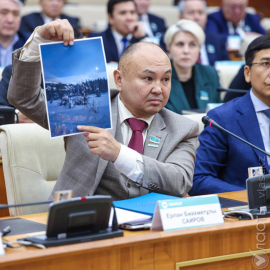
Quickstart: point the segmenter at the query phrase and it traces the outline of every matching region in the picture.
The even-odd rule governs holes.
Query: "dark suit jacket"
[[[269,170],[266,156],[260,152],[224,132],[212,127],[207,126],[199,137],[200,145],[197,151],[193,187],[189,194],[194,195],[209,194],[227,192],[245,189],[248,176],[248,167],[265,166],[265,174],[269,174]],[[264,150],[263,141],[259,125],[252,101],[249,92],[243,97],[235,99],[215,109],[209,111],[208,115],[221,126],[251,143]]]
[[[223,15],[222,10],[219,10],[219,11],[212,13],[208,15],[208,20],[206,26],[206,31],[209,32],[218,34],[222,34],[226,36],[230,35],[229,34],[228,25],[227,27],[227,22]],[[265,30],[260,26],[259,19],[257,15],[255,15],[247,13],[245,19],[245,32],[254,32],[258,33],[265,34]]]
[[[154,36],[158,35],[162,36],[166,31],[167,28],[166,27],[164,19],[155,15],[148,13],[148,16],[151,29],[154,35]]]
[[[19,37],[19,40],[14,44],[13,49],[13,50],[17,50],[19,48],[23,47],[25,43],[28,39],[30,36],[30,34],[29,33],[25,33],[19,30],[17,33]]]
[[[22,17],[21,23],[20,30],[25,32],[32,33],[36,27],[44,24],[43,17],[42,19],[41,13],[32,13]],[[64,14],[61,14],[60,18],[63,19],[67,19],[74,28],[80,28],[80,23],[78,18],[68,16]]]
[[[230,60],[230,58],[228,52],[226,48],[226,37],[208,32],[206,32],[205,35],[206,39],[205,40],[205,45],[209,61],[209,64],[213,66],[216,60],[217,61]]]
[[[119,60],[118,50],[117,47],[114,37],[110,28],[109,26],[104,32],[96,33],[91,33],[87,36],[90,37],[97,37],[101,36],[103,40],[105,54],[107,63],[112,62],[118,62]],[[130,43],[134,43],[140,41],[132,37]]]
[[[8,65],[10,66],[6,66],[2,73],[2,78],[0,82],[0,104],[1,106],[5,106],[14,107],[12,106],[11,106],[7,99],[7,93],[10,80],[12,73],[12,65]]]
[[[213,67],[209,66],[204,66],[198,63],[196,63],[193,69],[193,76],[195,87],[196,101],[199,109],[206,109],[207,103],[216,103],[220,102],[220,96],[216,89],[219,87],[219,78],[216,71]],[[171,91],[168,103],[165,107],[181,115],[182,110],[190,110],[190,106],[187,99],[183,88],[181,83],[178,78],[175,70],[172,63],[172,84]],[[202,90],[208,94],[208,100],[201,99],[202,95]]]

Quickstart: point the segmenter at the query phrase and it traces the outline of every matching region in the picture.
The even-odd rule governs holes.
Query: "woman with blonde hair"
[[[172,63],[172,86],[169,100],[166,106],[169,109],[177,113],[182,114],[182,110],[199,109],[205,109],[208,103],[220,103],[220,96],[216,89],[219,87],[219,78],[215,69],[210,66],[204,66],[199,63],[200,59],[200,49],[205,40],[205,35],[203,30],[196,22],[184,19],[179,21],[175,24],[169,27],[165,34],[164,41],[168,51],[169,51]]]

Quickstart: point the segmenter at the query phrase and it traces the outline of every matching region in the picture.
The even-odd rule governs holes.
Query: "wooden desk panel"
[[[0,269],[7,270],[13,270],[17,269],[26,270],[75,270],[80,268],[101,270],[105,269],[116,270],[125,270],[129,269],[144,270],[148,269],[153,270],[167,270],[182,269],[186,270],[205,269],[224,269],[228,270],[252,269],[252,255],[249,250],[256,251],[258,242],[256,238],[258,231],[256,225],[263,220],[253,220],[249,221],[241,221],[225,222],[225,224],[213,226],[201,227],[190,229],[165,232],[159,231],[147,231],[131,232],[125,231],[124,237],[59,247],[51,248],[44,250],[32,249],[8,250],[6,255],[0,258]],[[246,191],[241,192],[227,193],[219,194],[224,197],[246,201]],[[46,214],[24,216],[25,218],[46,223]],[[269,236],[270,224],[270,217],[263,221],[266,226],[264,233]],[[270,238],[266,237],[264,244],[267,249],[270,245]],[[5,238],[13,241],[15,236]],[[176,268],[178,262],[180,267]]]

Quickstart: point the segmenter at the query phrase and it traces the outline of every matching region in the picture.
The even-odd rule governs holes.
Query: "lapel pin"
[[[160,146],[157,144],[153,144],[149,143],[148,146],[149,147],[155,147],[156,148]]]
[[[150,140],[148,141],[155,144],[159,144],[161,139],[161,138],[156,136],[150,135]]]

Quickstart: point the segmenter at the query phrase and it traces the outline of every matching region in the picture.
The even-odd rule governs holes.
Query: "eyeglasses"
[[[263,61],[265,62],[260,62],[248,64],[249,67],[252,67],[254,65],[258,65],[263,68],[266,69],[270,69],[270,62],[268,61]]]

